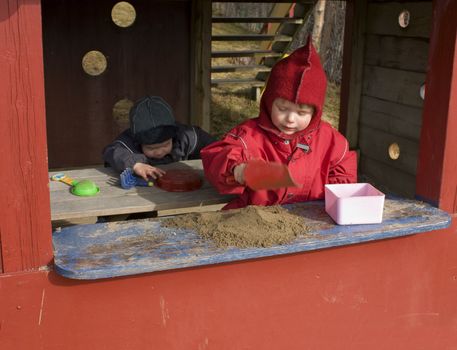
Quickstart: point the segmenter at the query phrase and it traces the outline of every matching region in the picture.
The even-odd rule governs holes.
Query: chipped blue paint
[[[383,223],[368,225],[351,225],[343,226],[335,225],[325,212],[323,202],[299,203],[285,206],[288,210],[306,218],[306,224],[314,235],[299,238],[290,244],[264,248],[217,248],[213,242],[200,238],[195,232],[184,229],[173,229],[162,227],[160,221],[141,220],[73,226],[52,233],[55,252],[55,269],[60,275],[74,279],[96,279],[138,274],[150,272],[222,263],[308,251],[404,236],[445,228],[450,225],[451,219],[447,213],[422,202],[388,198],[385,202]]]

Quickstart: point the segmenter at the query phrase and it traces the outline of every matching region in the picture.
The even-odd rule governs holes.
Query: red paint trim
[[[1,164],[0,179],[0,230],[3,271],[7,272],[33,269],[48,263],[52,257],[50,214],[50,203],[48,186],[45,109],[40,0],[25,0],[19,1],[7,0],[0,2],[0,111],[1,118],[0,135]]]
[[[456,196],[457,192],[457,181],[456,177],[457,169],[457,54],[456,48],[457,44],[456,38],[457,24],[454,17],[457,12],[457,0],[444,1],[436,0],[433,3],[433,27],[431,32],[429,56],[429,69],[426,81],[426,97],[424,105],[422,126],[416,182],[416,192],[418,196],[433,203],[437,203],[439,207],[449,212],[457,212]]]

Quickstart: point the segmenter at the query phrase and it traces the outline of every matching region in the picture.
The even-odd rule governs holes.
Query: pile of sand
[[[308,229],[305,224],[303,217],[291,213],[282,207],[278,206],[263,207],[259,206],[249,206],[245,208],[215,212],[197,213],[187,214],[162,220],[162,226],[172,228],[184,228],[194,230],[202,237],[213,240],[217,246],[222,247],[234,246],[239,247],[267,247],[289,243],[298,236],[306,235]]]

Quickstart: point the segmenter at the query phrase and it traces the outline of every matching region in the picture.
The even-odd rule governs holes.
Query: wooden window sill
[[[161,221],[140,220],[72,226],[53,233],[56,272],[67,278],[88,280],[140,274],[152,272],[239,261],[250,259],[275,256],[374,241],[432,231],[448,227],[452,221],[448,213],[422,202],[400,199],[386,199],[382,224],[340,226],[335,224],[325,212],[323,202],[313,202],[296,204],[302,206],[307,225],[315,235],[311,238],[299,238],[289,244],[265,248],[218,248],[211,241],[203,240],[194,232],[182,229],[176,230],[161,227]]]

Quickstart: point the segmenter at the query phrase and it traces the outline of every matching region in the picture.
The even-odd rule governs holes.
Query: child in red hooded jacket
[[[240,195],[224,207],[224,209],[240,208],[249,205],[271,205],[324,199],[324,184],[357,182],[357,166],[356,153],[348,150],[348,143],[344,136],[321,119],[326,87],[326,76],[314,47],[308,38],[308,43],[277,63],[273,67],[260,103],[260,112],[257,118],[245,121],[227,133],[223,139],[204,148],[201,153],[205,174],[209,181],[222,193]],[[244,170],[247,160],[259,159],[269,162],[279,162],[287,165],[292,176],[300,186],[270,190],[253,190],[244,185]],[[228,180],[234,177],[235,182]]]

